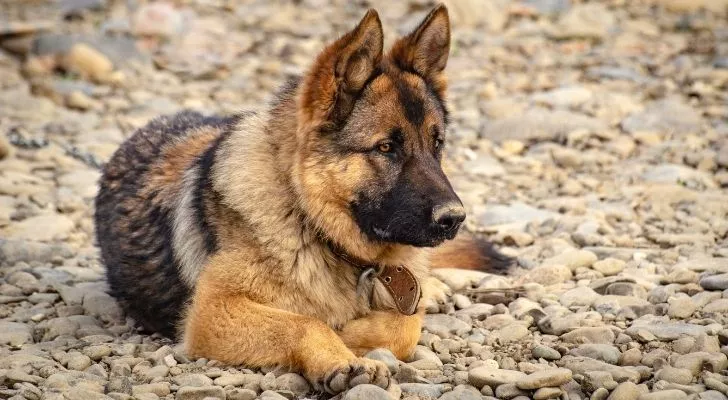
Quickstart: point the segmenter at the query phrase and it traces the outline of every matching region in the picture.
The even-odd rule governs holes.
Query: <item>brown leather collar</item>
[[[360,281],[360,286],[363,279],[367,279],[373,273],[386,289],[392,297],[398,311],[405,315],[412,315],[415,313],[422,294],[420,284],[414,275],[406,266],[402,265],[393,266],[391,265],[381,265],[361,262],[343,252],[335,245],[330,243],[330,247],[333,253],[338,257],[361,270]]]

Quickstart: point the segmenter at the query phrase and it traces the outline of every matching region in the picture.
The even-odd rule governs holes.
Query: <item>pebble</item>
[[[532,348],[532,353],[534,357],[538,358],[542,358],[549,361],[557,360],[561,358],[561,354],[556,350],[550,347],[542,345],[537,345]]]
[[[561,389],[557,387],[543,387],[536,390],[533,395],[533,399],[538,400],[542,400],[556,398],[560,397],[562,393]]]
[[[33,342],[32,332],[30,327],[24,324],[6,321],[0,321],[0,344],[15,346],[19,346],[24,344]]]
[[[363,385],[358,385],[346,392],[343,397],[343,400],[390,400],[389,393],[385,390],[375,385],[367,384],[361,384]]]
[[[637,400],[642,393],[642,392],[635,383],[627,381],[619,384],[611,393],[608,398],[610,400]]]
[[[572,377],[572,371],[564,368],[558,368],[554,369],[547,369],[535,372],[519,379],[516,383],[519,389],[529,390],[547,387],[552,387],[559,386],[569,381]]]
[[[571,350],[572,355],[592,358],[612,364],[618,364],[621,354],[617,348],[608,344],[600,344],[588,343],[580,345],[576,348]]]
[[[688,398],[687,394],[680,390],[675,389],[671,390],[656,391],[649,393],[644,393],[639,396],[637,400],[680,400]]]
[[[383,349],[381,348],[370,351],[363,357],[367,358],[380,361],[384,363],[388,368],[392,374],[396,374],[399,370],[399,362],[392,352],[388,349]],[[436,355],[432,354],[434,356],[433,360],[437,360],[442,366],[442,363]],[[418,346],[415,353],[421,348],[430,351],[422,346]]]
[[[501,384],[510,383],[514,383],[527,376],[523,372],[511,370],[499,369],[495,369],[488,367],[478,367],[470,370],[468,374],[468,379],[469,383],[478,388],[481,388],[486,385],[495,388]]]
[[[178,389],[176,394],[175,399],[180,400],[202,400],[219,399],[226,400],[226,394],[223,388],[214,386],[202,387],[183,386]]]
[[[597,261],[592,264],[592,268],[605,276],[617,275],[625,269],[626,262],[622,260],[613,258],[609,258]]]

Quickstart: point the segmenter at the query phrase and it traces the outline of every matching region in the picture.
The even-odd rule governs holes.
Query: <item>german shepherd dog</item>
[[[505,260],[488,243],[456,235],[466,213],[440,166],[447,123],[445,68],[450,44],[450,26],[446,7],[436,7],[412,33],[398,40],[387,53],[383,53],[383,31],[377,12],[370,9],[357,26],[320,52],[307,74],[284,85],[266,112],[241,114],[228,117],[207,117],[188,111],[154,120],[126,140],[105,167],[95,205],[97,236],[111,291],[128,314],[148,329],[182,340],[189,355],[248,367],[281,366],[302,373],[317,389],[335,394],[359,383],[389,385],[389,371],[382,362],[360,357],[374,348],[388,348],[401,360],[409,356],[419,339],[425,301],[435,288],[428,268],[448,266],[491,270]]]

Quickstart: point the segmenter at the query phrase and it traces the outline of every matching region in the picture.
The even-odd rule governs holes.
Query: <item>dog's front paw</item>
[[[433,301],[436,304],[443,304],[447,302],[448,297],[452,296],[452,289],[436,277],[431,276],[427,279],[426,283],[423,288],[423,298]]]
[[[331,369],[324,375],[320,381],[320,386],[327,392],[333,394],[337,394],[360,384],[372,384],[387,389],[390,384],[390,373],[388,367],[383,363],[379,361],[362,358],[357,358],[350,361],[338,365]]]

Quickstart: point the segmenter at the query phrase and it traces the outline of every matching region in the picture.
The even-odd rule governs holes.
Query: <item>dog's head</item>
[[[361,236],[361,242],[396,243],[418,246],[434,246],[454,237],[465,217],[465,210],[440,166],[446,133],[447,112],[444,100],[446,85],[444,71],[450,46],[450,29],[447,8],[440,6],[429,13],[413,32],[395,42],[389,52],[383,53],[383,31],[377,12],[371,9],[353,30],[325,48],[301,83],[298,94],[298,154],[295,163],[297,187],[308,216],[320,229],[340,239],[346,236]]]

